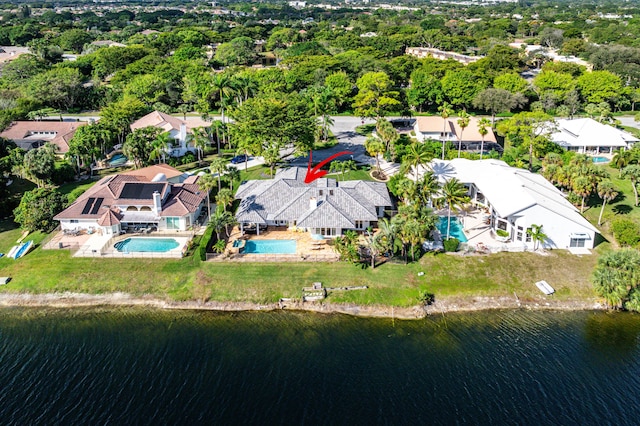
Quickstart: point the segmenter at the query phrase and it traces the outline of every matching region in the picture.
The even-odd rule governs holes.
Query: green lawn
[[[573,256],[563,251],[556,251],[545,256],[529,253],[504,253],[486,256],[427,255],[418,262],[409,265],[388,263],[373,269],[363,269],[347,263],[302,263],[272,264],[268,263],[200,262],[191,257],[180,260],[73,258],[68,251],[36,249],[19,260],[0,258],[0,275],[13,277],[11,284],[0,288],[0,292],[23,292],[40,293],[69,291],[98,294],[102,293],[123,292],[138,296],[147,295],[174,300],[196,300],[204,290],[210,299],[220,301],[248,301],[258,303],[276,302],[280,297],[299,297],[301,288],[317,280],[330,287],[336,287],[368,285],[369,289],[363,291],[337,292],[330,295],[329,301],[370,305],[415,306],[420,291],[429,291],[437,297],[507,296],[512,297],[515,291],[521,299],[540,296],[533,283],[540,279],[547,279],[557,290],[557,298],[593,298],[589,277],[597,259],[597,255],[580,257]],[[6,253],[20,235],[20,231],[5,222],[0,222],[0,251]],[[37,233],[28,237],[39,243],[45,235]],[[418,272],[425,272],[424,276],[418,276]]]
[[[602,225],[600,228],[603,234],[608,240],[613,241],[610,228],[613,220],[622,217],[630,219],[640,224],[640,207],[634,207],[635,200],[631,182],[629,180],[619,178],[619,170],[607,164],[601,165],[609,174],[612,181],[620,194],[613,201],[605,206]],[[589,209],[585,209],[584,215],[592,224],[597,224],[602,204],[602,201],[597,195],[590,198]]]
[[[79,181],[69,182],[59,186],[57,189],[61,194],[67,195],[73,191],[79,188],[84,192],[96,183],[100,179],[96,178],[92,178],[94,179],[90,179]]]

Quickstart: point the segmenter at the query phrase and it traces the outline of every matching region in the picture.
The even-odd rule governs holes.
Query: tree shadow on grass
[[[7,220],[0,220],[0,233],[12,230],[18,228],[18,225],[8,218]]]
[[[626,215],[630,213],[633,209],[633,207],[626,204],[618,204],[614,206],[613,206],[612,210],[615,214],[620,215]]]

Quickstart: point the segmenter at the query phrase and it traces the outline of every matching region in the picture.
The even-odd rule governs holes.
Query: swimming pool
[[[176,240],[172,238],[155,238],[131,237],[113,244],[115,248],[120,252],[128,253],[131,252],[167,252],[180,246],[180,243]]]
[[[247,240],[244,248],[243,253],[248,254],[296,254],[297,244],[295,240]]]
[[[593,164],[594,163],[606,163],[610,161],[610,159],[609,158],[600,156],[595,156],[597,157],[592,157]]]
[[[127,163],[128,159],[124,154],[118,153],[113,156],[108,162],[111,167],[116,167],[121,166]]]
[[[463,227],[458,218],[454,217],[451,217],[450,227],[449,232],[450,237],[456,238],[461,242],[468,242],[467,238],[463,231]],[[443,239],[446,239],[447,233],[447,217],[443,216],[440,216],[437,227],[441,234]]]

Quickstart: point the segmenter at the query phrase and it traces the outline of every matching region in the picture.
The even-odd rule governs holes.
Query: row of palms
[[[461,209],[469,200],[466,187],[456,178],[448,179],[441,186],[432,171],[428,171],[419,179],[415,181],[402,177],[397,186],[396,194],[401,199],[397,214],[390,219],[384,218],[378,224],[379,232],[375,234],[368,232],[365,236],[366,243],[372,258],[372,266],[375,266],[375,256],[379,253],[394,253],[398,248],[403,258],[408,262],[409,252],[415,261],[416,247],[427,239],[432,230],[436,228],[439,218],[434,212],[432,208],[447,208],[448,220],[446,239],[450,239],[450,225],[452,211]]]
[[[566,164],[561,155],[550,153],[544,157],[542,164],[542,175],[555,185],[571,192],[580,198],[582,214],[584,210],[585,204],[587,198],[596,193],[603,201],[597,225],[602,225],[602,217],[606,203],[613,201],[618,194],[615,186],[602,167],[595,166],[590,158],[585,155],[574,155]],[[637,195],[636,183],[640,181],[640,165],[630,165],[623,169],[622,176],[627,176],[632,182]]]
[[[442,160],[445,160],[445,149],[448,119],[454,112],[453,108],[446,102],[437,108],[443,120],[442,145]],[[457,123],[460,128],[460,133],[458,136],[458,158],[460,158],[461,154],[462,139],[464,131],[470,124],[470,115],[465,111],[463,110],[458,113]],[[482,140],[481,139],[480,159],[483,159],[485,138],[488,133],[491,123],[487,118],[481,118],[478,123],[478,132],[480,133]]]

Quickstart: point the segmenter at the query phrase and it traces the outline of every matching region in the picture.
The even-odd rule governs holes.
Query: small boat
[[[11,280],[11,277],[0,277],[0,285],[4,285],[8,284]]]
[[[535,284],[541,291],[547,295],[551,295],[555,292],[554,288],[549,285],[546,281],[542,280],[535,283]]]
[[[8,258],[14,258],[15,253],[16,253],[20,246],[18,245],[16,245],[11,248],[7,255]]]
[[[12,258],[17,259],[23,256],[28,253],[28,251],[32,248],[33,244],[33,240],[30,240],[26,242],[21,244],[16,252],[14,254]]]

